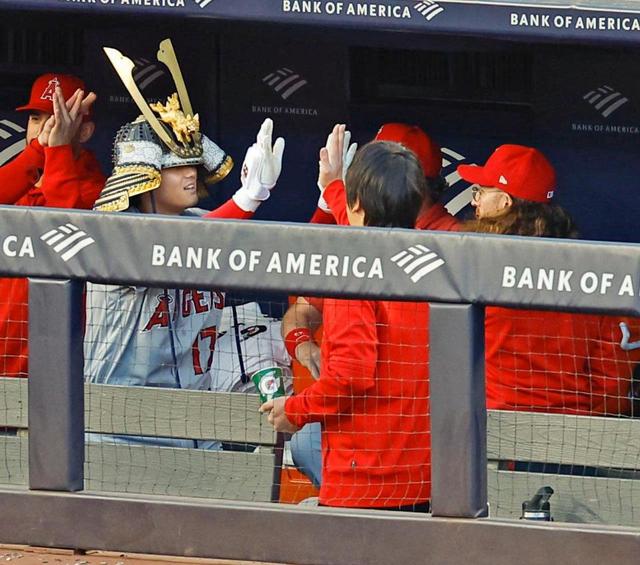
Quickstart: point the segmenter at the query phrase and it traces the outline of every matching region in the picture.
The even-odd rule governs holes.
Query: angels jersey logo
[[[47,86],[41,95],[41,99],[45,100],[49,100],[53,101],[53,96],[55,92],[56,88],[60,86],[60,83],[56,76],[50,80]]]

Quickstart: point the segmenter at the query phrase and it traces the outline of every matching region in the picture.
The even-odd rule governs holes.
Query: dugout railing
[[[375,229],[317,227],[304,225],[95,214],[88,212],[1,208],[0,213],[0,276],[30,276],[30,337],[28,487],[0,487],[0,542],[296,563],[396,563],[420,561],[438,563],[527,563],[552,562],[600,563],[610,559],[633,564],[640,548],[640,529],[598,525],[543,523],[487,518],[487,458],[484,389],[483,304],[640,315],[638,298],[640,246],[615,244]],[[84,490],[84,383],[82,367],[82,288],[84,280],[135,285],[227,289],[431,301],[430,365],[432,441],[432,516],[423,516],[371,511],[351,511],[163,496],[116,494]],[[83,235],[64,248],[48,244],[46,235],[70,224]],[[401,259],[409,255],[425,258],[409,273]]]

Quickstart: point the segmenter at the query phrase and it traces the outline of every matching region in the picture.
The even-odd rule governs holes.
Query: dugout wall
[[[205,130],[239,162],[265,116],[274,117],[277,133],[289,141],[279,192],[258,211],[258,219],[306,221],[315,207],[315,172],[306,163],[313,162],[329,128],[337,121],[347,121],[359,143],[368,141],[384,121],[417,122],[445,148],[445,173],[450,186],[445,198],[454,215],[468,214],[469,186],[454,173],[459,162],[482,163],[496,146],[503,143],[531,144],[543,150],[558,169],[558,200],[575,218],[583,239],[635,241],[635,183],[639,175],[640,93],[632,71],[638,59],[636,1],[604,6],[587,1],[574,8],[527,5],[439,2],[313,2],[196,0],[87,2],[42,0],[21,2],[19,11],[9,2],[3,23],[1,117],[6,120],[0,142],[0,161],[6,161],[18,150],[25,117],[11,111],[24,98],[34,75],[50,68],[70,70],[83,76],[100,97],[97,109],[98,128],[93,144],[106,172],[110,169],[111,142],[117,128],[138,113],[100,48],[107,45],[119,48],[137,62],[136,77],[145,95],[153,99],[166,90],[166,73],[154,57],[158,42],[165,37],[173,38],[195,106],[202,116]],[[224,201],[237,187],[236,170],[214,191],[209,205]]]

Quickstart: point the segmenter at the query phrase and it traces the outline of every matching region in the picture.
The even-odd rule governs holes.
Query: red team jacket
[[[35,140],[11,162],[0,168],[0,204],[11,205],[90,209],[103,187],[105,179],[93,154],[83,149],[78,159],[74,160],[70,145],[44,148]],[[28,373],[28,284],[26,279],[0,279],[0,372],[3,376],[26,377]],[[43,170],[43,181],[40,187],[34,186]]]
[[[324,331],[321,349],[321,377],[301,393],[286,400],[285,411],[290,421],[298,426],[311,422],[322,422],[323,477],[319,501],[324,505],[351,507],[394,507],[424,502],[430,498],[430,440],[428,362],[427,303],[325,299],[323,311]]]

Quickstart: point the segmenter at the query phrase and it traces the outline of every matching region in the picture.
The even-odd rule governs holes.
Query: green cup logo
[[[284,396],[285,393],[283,379],[283,372],[281,368],[277,367],[270,367],[258,371],[253,374],[251,378],[255,385],[260,395],[261,401],[265,402],[277,397]]]

